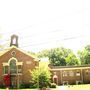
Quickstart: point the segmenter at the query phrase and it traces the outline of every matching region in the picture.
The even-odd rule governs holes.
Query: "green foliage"
[[[30,88],[36,88],[37,86],[37,85],[34,81],[30,81]]]
[[[36,68],[32,71],[31,72],[32,80],[37,87],[38,87],[39,84],[39,87],[43,87],[44,85],[47,86],[48,86],[49,82],[50,84],[50,80],[51,76],[50,78],[51,75],[49,71],[46,67],[42,66]]]
[[[0,85],[0,88],[4,89],[5,87],[2,82]]]
[[[78,56],[81,62],[81,66],[82,65],[90,64],[90,45],[88,45],[83,49],[85,50],[79,51],[78,52]]]
[[[69,54],[67,58],[66,56],[66,64],[67,66],[72,65],[79,65],[79,61],[76,56],[72,53],[73,54]]]
[[[66,65],[65,58],[63,55],[63,52],[58,48],[54,48],[56,49],[52,49],[49,54],[49,59],[51,64],[57,66],[62,65],[60,66],[65,66]]]
[[[79,65],[79,61],[75,55],[72,50],[63,48],[55,48],[51,50],[49,55],[49,59],[51,64],[57,66],[65,66],[68,65],[66,66],[71,65]]]
[[[30,88],[30,83],[26,83],[22,82],[20,85],[20,88]]]
[[[54,83],[50,83],[50,88],[56,88],[56,84]]]
[[[58,66],[65,66],[68,65],[66,66],[71,65],[79,65],[80,63],[78,59],[75,55],[71,49],[67,49],[62,47],[60,48],[55,48],[47,50],[44,50],[38,53],[38,57],[48,57],[51,65]]]
[[[42,50],[42,51],[37,53],[37,56],[40,58],[44,57],[48,57],[49,53],[49,50]]]

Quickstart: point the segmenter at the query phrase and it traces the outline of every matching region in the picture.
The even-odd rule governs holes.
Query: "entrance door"
[[[11,88],[17,88],[17,80],[16,75],[11,75]]]

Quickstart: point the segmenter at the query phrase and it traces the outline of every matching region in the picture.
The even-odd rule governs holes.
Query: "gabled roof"
[[[12,46],[2,51],[0,51],[0,56],[4,55],[4,54],[13,49],[15,49],[23,53],[28,56],[29,56],[35,60],[38,61],[38,60],[34,55],[30,55],[32,54],[25,52],[27,51],[21,50],[22,49],[15,47],[17,46]]]

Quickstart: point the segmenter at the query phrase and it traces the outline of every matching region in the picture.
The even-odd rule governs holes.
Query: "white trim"
[[[10,64],[11,59],[12,60],[16,60],[16,65],[23,65],[23,62],[18,62],[18,60],[16,58],[12,57],[12,59],[11,57],[7,63],[5,62],[2,63],[4,67],[5,66],[9,66]]]
[[[18,62],[17,61],[16,66],[19,65],[23,65],[23,62]]]
[[[9,63],[2,63],[4,67],[5,66],[9,66]]]
[[[11,57],[7,63],[5,62],[1,63],[3,64],[3,67],[8,66],[10,66],[10,62],[13,60],[17,61],[16,62],[16,66],[21,65],[22,67],[23,63],[24,62],[18,62],[18,60],[16,58],[12,57],[12,59]],[[17,75],[18,74],[18,75],[22,75],[22,73],[18,73],[18,68],[17,69],[17,74],[13,74],[13,75]],[[5,73],[5,68],[4,70],[4,74],[2,75],[8,75],[6,74]]]
[[[16,64],[17,63],[17,59],[13,57],[9,59],[8,63],[10,64],[11,59],[12,60],[16,60]]]

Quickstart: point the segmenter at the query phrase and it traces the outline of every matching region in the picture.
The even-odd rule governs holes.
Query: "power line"
[[[52,43],[52,42],[51,40],[48,41],[39,43],[33,44],[30,43],[29,45],[21,46],[22,47],[26,47],[35,46],[39,46],[43,44],[47,44]],[[72,37],[66,38],[60,39],[62,40],[60,41],[66,40],[76,39],[82,37],[80,36],[75,36],[77,37]],[[57,40],[60,40],[59,38],[58,39],[54,39],[56,40],[54,41],[53,42],[59,41]],[[52,38],[52,40],[53,40],[53,39]]]

